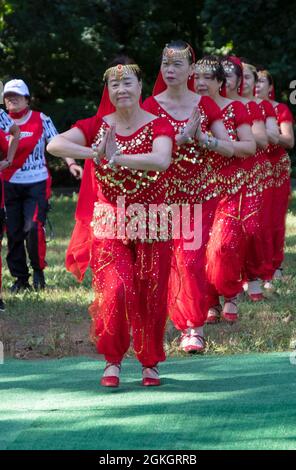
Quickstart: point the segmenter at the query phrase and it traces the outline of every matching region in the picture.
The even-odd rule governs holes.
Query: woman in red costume
[[[264,114],[251,93],[249,98],[241,96],[240,99],[246,106],[249,115],[252,120],[252,131],[257,145],[257,149],[253,159],[249,161],[249,170],[248,189],[247,193],[249,198],[253,197],[253,201],[256,201],[256,215],[258,222],[257,228],[249,239],[249,247],[247,253],[245,272],[248,289],[248,293],[251,300],[256,301],[260,301],[264,299],[259,280],[261,278],[266,278],[268,270],[268,250],[264,243],[265,235],[262,226],[262,209],[264,206],[264,188],[269,188],[272,184],[272,177],[269,163],[266,156],[266,152],[268,145],[268,135],[266,131]],[[232,58],[239,66],[242,73],[242,82],[240,88],[240,94],[248,92],[244,83],[244,76],[249,75],[248,71],[244,71],[241,60],[237,58]],[[255,87],[253,83],[252,90]]]
[[[273,278],[279,279],[283,276],[281,267],[284,257],[285,223],[286,216],[290,191],[290,160],[287,151],[293,148],[295,144],[293,127],[294,121],[292,114],[288,106],[275,100],[275,96],[273,80],[271,75],[266,69],[258,69],[258,80],[256,84],[256,96],[264,101],[268,100],[273,106],[276,116],[280,134],[278,143],[269,147],[268,156],[272,165],[274,186],[272,204],[272,227],[273,253],[272,262],[275,273]]]
[[[252,101],[256,101],[260,108],[263,115],[268,141],[268,148],[258,152],[259,161],[262,168],[262,174],[264,175],[263,192],[263,197],[261,213],[261,237],[254,242],[261,244],[260,249],[255,246],[251,247],[250,255],[261,250],[264,254],[264,260],[258,268],[257,280],[253,281],[253,291],[255,284],[257,293],[257,300],[263,297],[259,279],[266,281],[265,285],[271,287],[269,282],[272,278],[274,274],[274,269],[272,260],[273,256],[272,224],[273,216],[273,175],[271,162],[268,157],[268,153],[279,140],[279,134],[275,112],[271,104],[267,100],[255,99],[255,87],[258,77],[256,69],[247,59],[243,59],[244,86],[243,91],[243,96]]]
[[[224,241],[218,228],[212,235],[210,243],[208,247],[207,272],[210,283],[214,285],[217,291],[224,295],[227,299],[227,311],[223,315],[225,320],[232,322],[236,321],[238,317],[237,294],[241,291],[244,280],[257,278],[258,268],[262,264],[263,256],[262,251],[250,257],[250,246],[254,245],[253,241],[258,239],[260,232],[260,212],[262,204],[262,190],[263,180],[262,169],[256,153],[253,157],[247,158],[241,161],[245,176],[245,185],[237,198],[233,198],[226,211],[216,213],[214,225],[219,228],[218,221],[224,226],[228,225],[228,229],[222,232],[227,237]],[[229,56],[221,61],[226,77],[225,95],[232,100],[242,102],[245,106],[252,125],[252,132],[256,142],[257,148],[266,148],[267,140],[262,114],[257,104],[242,97],[243,81],[243,71],[241,62],[237,57]],[[225,263],[215,263],[215,259],[222,259],[222,255],[226,257],[229,252],[234,255],[227,261],[229,268],[229,274],[224,277]],[[219,320],[221,310],[221,306],[218,304],[209,312],[213,322]],[[256,294],[249,293],[255,301]],[[239,232],[241,237],[236,237]]]
[[[191,215],[197,204],[201,204],[202,214],[202,221],[197,228],[192,216],[190,221],[191,227],[195,233],[202,228],[199,246],[186,250],[184,235],[174,241],[174,252],[169,287],[169,315],[176,328],[182,331],[180,348],[186,352],[202,352],[205,346],[203,330],[209,304],[205,268],[205,251],[219,195],[217,180],[219,165],[219,153],[231,158],[233,151],[233,146],[221,119],[220,110],[210,97],[197,95],[194,91],[194,53],[191,47],[182,41],[170,42],[164,49],[160,72],[153,91],[153,95],[146,100],[143,105],[146,110],[160,116],[167,118],[173,126],[176,134],[177,147],[173,155],[173,161],[169,170],[167,199],[170,204],[179,204],[183,209],[186,204],[191,210]]]
[[[89,263],[93,272],[93,284],[95,299],[90,308],[93,323],[92,332],[99,353],[104,355],[107,362],[101,382],[102,386],[118,386],[121,362],[130,345],[130,329],[132,329],[133,345],[136,356],[143,366],[143,386],[160,385],[157,363],[165,360],[163,340],[167,316],[167,289],[172,243],[168,237],[159,237],[159,230],[152,238],[146,228],[146,215],[152,204],[160,204],[164,202],[166,187],[166,170],[170,164],[174,135],[171,125],[164,118],[158,118],[142,109],[140,103],[142,85],[140,68],[125,56],[114,61],[104,75],[106,85],[100,107],[96,116],[77,122],[72,129],[55,138],[48,147],[49,152],[60,157],[70,153],[74,158],[88,159],[81,187],[76,214],[76,224],[67,253],[66,267],[81,281]]]
[[[221,312],[226,320],[233,320],[233,309],[232,298],[241,291],[243,278],[242,273],[246,257],[247,241],[244,230],[247,221],[243,221],[245,208],[241,203],[246,201],[245,194],[248,175],[246,168],[246,161],[253,156],[256,150],[256,146],[251,127],[251,122],[245,107],[240,101],[228,99],[224,96],[226,77],[219,59],[214,56],[207,56],[197,62],[195,71],[196,87],[197,93],[203,96],[210,96],[220,108],[225,126],[233,143],[234,155],[231,159],[224,157],[224,166],[219,173],[218,178],[222,196],[218,204],[209,242],[207,249],[207,270],[211,284],[209,285],[210,305],[207,318],[207,323],[215,323],[220,318]],[[219,295],[224,295],[224,302],[223,313],[219,299]],[[235,217],[237,212],[237,216],[241,207],[241,219]]]

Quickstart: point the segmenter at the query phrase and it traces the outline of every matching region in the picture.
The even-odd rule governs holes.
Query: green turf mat
[[[139,364],[133,358],[123,362],[121,385],[118,389],[106,389],[99,386],[99,379],[105,363],[85,357],[66,358],[58,360],[29,361],[7,360],[0,368],[0,449],[143,449],[191,450],[208,449],[296,449],[296,366],[290,363],[289,353],[269,354],[176,358],[171,358],[160,366],[163,385],[157,388],[145,388],[140,385],[141,371]]]

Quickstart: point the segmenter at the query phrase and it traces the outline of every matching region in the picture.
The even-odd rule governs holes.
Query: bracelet
[[[73,162],[68,165],[69,170],[71,167],[72,166],[77,164],[74,162]]]
[[[117,156],[122,156],[122,154],[120,150],[119,149],[114,152],[114,153],[111,157],[108,163],[109,167],[113,168],[116,167],[117,164],[115,160]]]
[[[95,164],[98,165],[100,164],[100,157],[98,152],[98,148],[97,144],[93,143],[91,146],[91,147],[93,154],[92,158]]]
[[[209,138],[208,133],[205,134],[206,138],[206,141],[203,143],[198,144],[203,148],[206,149],[208,149],[209,145]]]
[[[218,147],[218,139],[212,136],[211,136],[208,143],[208,148],[212,147],[210,148],[214,149]]]

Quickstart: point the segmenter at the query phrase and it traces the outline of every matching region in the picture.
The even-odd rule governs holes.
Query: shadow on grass
[[[296,380],[295,369],[289,363],[288,356],[270,355],[245,356],[223,358],[203,358],[170,360],[160,366],[163,383],[161,387],[149,389],[140,386],[140,366],[134,361],[125,361],[122,373],[122,384],[119,389],[109,390],[98,386],[99,377],[103,369],[103,363],[83,359],[30,363],[14,361],[5,364],[2,373],[1,387],[8,390],[2,397],[1,405],[9,415],[9,419],[3,420],[2,429],[7,431],[6,448],[11,449],[187,449],[212,448],[286,448],[295,445],[295,415],[296,403],[295,384]],[[8,411],[14,403],[18,404],[13,412]]]

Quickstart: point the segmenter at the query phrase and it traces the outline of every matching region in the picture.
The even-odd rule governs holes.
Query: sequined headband
[[[225,73],[231,73],[235,72],[235,65],[230,61],[224,61],[222,62],[222,66],[223,68]]]
[[[218,69],[220,65],[221,64],[217,61],[213,60],[207,60],[200,59],[196,64],[195,68],[196,72],[203,73],[215,73]]]
[[[125,76],[131,74],[129,73],[133,73],[135,74],[140,73],[140,69],[138,65],[136,64],[129,64],[125,65],[119,64],[115,66],[108,68],[105,72],[103,76],[103,81],[108,80],[111,76],[117,80],[122,80]]]
[[[163,56],[165,56],[169,59],[188,59],[192,57],[189,44],[185,49],[170,48],[167,44],[163,51]]]
[[[269,72],[266,70],[259,70],[258,72],[257,70],[258,77],[265,77],[267,78],[271,76]]]

